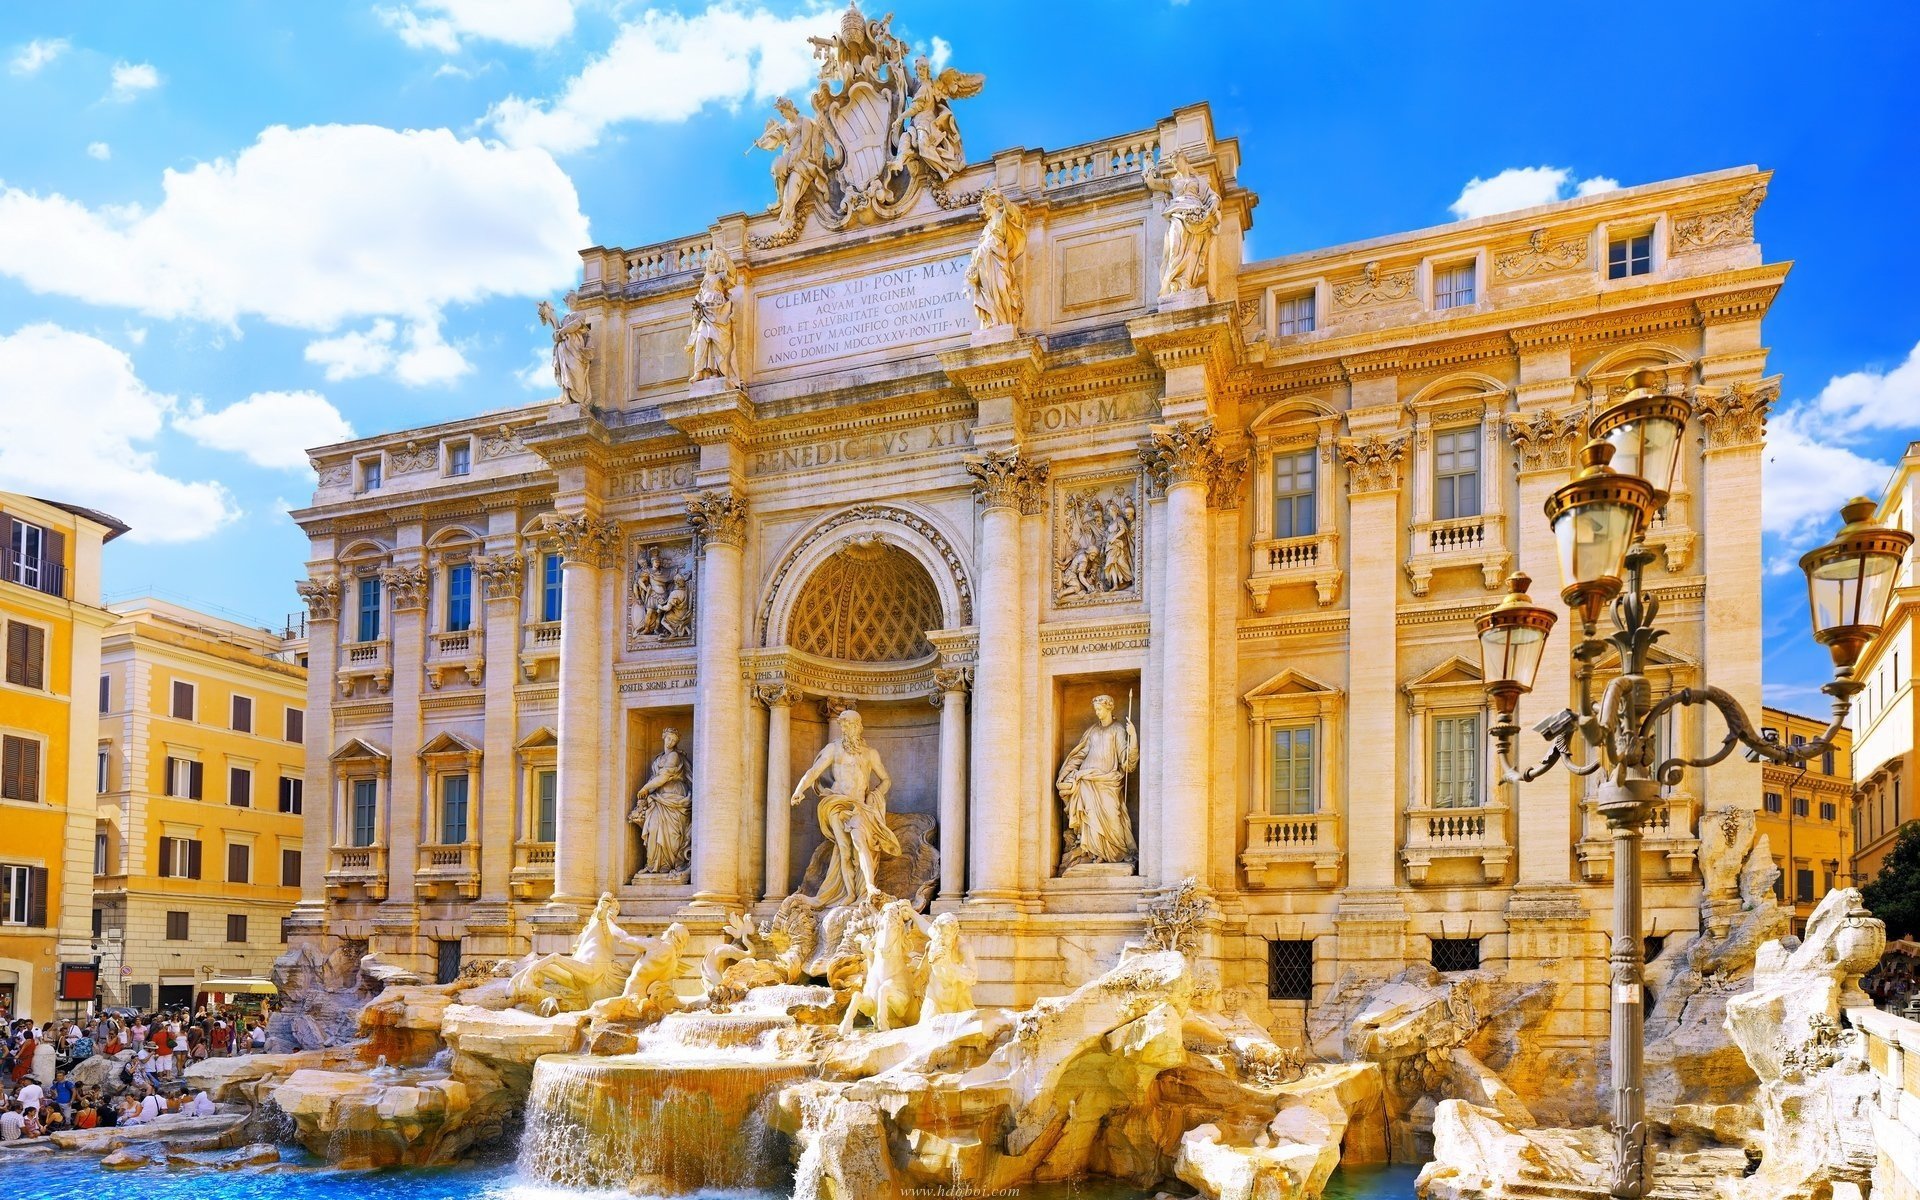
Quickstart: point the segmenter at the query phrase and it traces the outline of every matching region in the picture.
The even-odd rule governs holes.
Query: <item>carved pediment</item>
[[[1455,655],[1405,685],[1409,692],[1423,689],[1468,686],[1479,687],[1484,681],[1479,665],[1462,656]]]
[[[1323,683],[1292,668],[1287,668],[1270,677],[1243,696],[1243,701],[1252,705],[1256,700],[1311,695],[1339,695],[1340,690]]]

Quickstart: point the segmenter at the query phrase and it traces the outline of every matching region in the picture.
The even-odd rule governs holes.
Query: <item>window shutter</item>
[[[231,727],[235,732],[252,733],[253,707],[252,698],[236,695],[231,698]]]
[[[26,632],[26,646],[24,670],[25,675],[24,686],[36,689],[45,689],[46,629],[36,626],[23,626]]]
[[[17,799],[36,802],[41,799],[40,780],[41,767],[39,743],[28,739],[17,739],[20,743],[20,783]]]
[[[63,587],[65,538],[64,532],[47,528],[43,533],[42,570],[40,576],[40,590],[44,593],[57,596],[65,595]]]
[[[0,798],[21,799],[22,762],[26,743],[25,739],[9,736],[0,737]]]
[[[199,800],[203,795],[203,779],[204,775],[203,764],[198,761],[189,761],[188,798]]]
[[[198,880],[202,877],[202,843],[197,840],[187,840],[188,856],[186,878]]]
[[[48,925],[48,870],[43,867],[30,867],[29,872],[29,904],[28,925],[45,929]]]
[[[175,784],[176,765],[179,760],[169,755],[165,760],[165,766],[163,782],[163,796],[172,797],[176,795]]]
[[[286,711],[286,729],[285,740],[291,743],[300,744],[304,743],[304,710],[290,707]]]
[[[27,643],[28,626],[18,621],[8,621],[6,629],[6,649],[5,678],[8,683],[26,687]]]
[[[173,847],[174,839],[163,837],[159,843],[160,847],[158,877],[163,878],[170,878],[173,874]]]

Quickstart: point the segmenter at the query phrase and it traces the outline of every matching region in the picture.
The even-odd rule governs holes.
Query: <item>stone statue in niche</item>
[[[1126,805],[1127,776],[1137,768],[1139,759],[1138,736],[1129,714],[1122,725],[1115,725],[1115,702],[1111,696],[1101,694],[1093,699],[1094,720],[1062,763],[1055,785],[1066,811],[1066,826],[1061,863],[1062,871],[1085,864],[1134,863],[1137,849]]]
[[[1168,193],[1164,213],[1168,221],[1159,296],[1166,297],[1206,286],[1211,244],[1220,219],[1220,199],[1204,173],[1193,165],[1180,150],[1160,162],[1142,176],[1151,189]]]
[[[628,647],[635,650],[649,642],[671,642],[687,640],[693,633],[693,610],[690,571],[692,558],[687,545],[670,546],[651,542],[635,554],[630,587],[630,598],[634,612],[629,624]]]
[[[583,314],[571,312],[561,319],[550,302],[542,300],[537,307],[540,323],[551,328],[553,345],[552,356],[554,378],[564,401],[586,406],[591,403],[590,382],[591,345],[589,323]]]
[[[989,188],[981,195],[981,209],[986,219],[966,272],[966,280],[973,294],[973,303],[981,329],[1019,325],[1023,310],[1020,273],[1024,263],[1026,237],[1025,216],[1019,206],[1007,200],[998,188]]]
[[[725,249],[716,245],[709,254],[702,280],[692,304],[692,321],[686,348],[691,356],[690,382],[720,377],[729,387],[738,388],[740,384],[735,355],[733,290],[737,282],[737,272]]]
[[[639,875],[675,874],[687,870],[690,858],[691,765],[687,756],[679,750],[680,731],[669,727],[662,733],[663,751],[652,760],[647,778],[636,790],[628,820],[639,829],[644,855]]]
[[[1068,604],[1134,594],[1136,579],[1138,509],[1131,484],[1066,493],[1062,501],[1056,544],[1056,603]]]
[[[886,798],[892,782],[876,750],[864,741],[862,717],[855,709],[846,709],[835,718],[841,735],[826,744],[793,789],[789,804],[797,807],[809,789],[818,784],[817,820],[832,849],[828,869],[813,903],[823,907],[884,895],[876,883],[879,859],[899,855],[902,849],[886,818]]]

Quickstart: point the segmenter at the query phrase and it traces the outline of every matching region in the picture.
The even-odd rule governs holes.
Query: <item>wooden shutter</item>
[[[6,626],[5,667],[5,678],[8,683],[19,686],[26,686],[27,654],[27,635],[30,627],[19,621],[8,621]]]
[[[62,596],[67,593],[63,587],[65,558],[65,536],[63,532],[46,528],[43,532],[42,553],[42,565],[39,590],[49,595]]]
[[[244,844],[230,844],[228,848],[227,881],[231,883],[250,883],[250,858],[249,847]]]
[[[251,807],[251,784],[252,772],[244,768],[234,767],[229,769],[229,805],[237,807]]]
[[[159,878],[170,878],[173,874],[173,838],[162,837],[159,842],[159,868],[157,874]]]
[[[188,852],[186,878],[198,880],[202,877],[202,842],[196,839],[186,841]]]
[[[22,762],[28,743],[26,739],[8,735],[0,737],[0,796],[9,799],[22,799]]]
[[[43,867],[29,867],[29,905],[28,924],[33,927],[48,928],[48,869]]]
[[[253,703],[251,698],[235,694],[231,699],[231,727],[236,732],[251,733],[253,728]]]
[[[194,694],[193,684],[183,681],[175,680],[172,685],[172,701],[171,714],[175,719],[193,720]]]
[[[203,789],[204,767],[200,761],[189,761],[189,775],[188,798],[199,800],[203,797]]]
[[[300,744],[304,743],[304,709],[290,707],[286,709],[285,732],[285,740],[291,743]]]
[[[301,882],[302,856],[301,850],[282,849],[282,858],[281,881],[283,887],[299,887]]]

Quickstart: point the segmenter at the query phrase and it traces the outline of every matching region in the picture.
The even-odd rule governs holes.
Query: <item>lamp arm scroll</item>
[[[1833,720],[1818,738],[1792,747],[1765,739],[1755,728],[1739,701],[1721,687],[1682,688],[1652,706],[1642,719],[1637,732],[1642,738],[1650,736],[1661,716],[1679,706],[1707,705],[1719,710],[1728,728],[1717,750],[1702,758],[1675,756],[1658,763],[1653,775],[1667,786],[1677,784],[1683,767],[1708,767],[1725,759],[1736,746],[1744,746],[1752,758],[1790,766],[1804,763],[1834,747],[1835,737],[1842,731],[1850,704],[1848,697],[1835,695]]]

